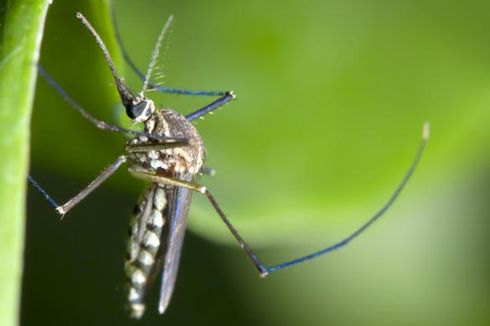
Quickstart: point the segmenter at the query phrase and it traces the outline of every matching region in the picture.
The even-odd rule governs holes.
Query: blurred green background
[[[383,219],[344,250],[260,280],[206,200],[195,194],[178,282],[169,310],[161,317],[156,312],[157,290],[148,301],[147,313],[140,324],[333,325],[489,325],[490,319],[489,189],[490,177],[490,5],[488,1],[451,2],[443,1],[187,1],[117,0],[116,11],[125,45],[140,68],[146,69],[157,34],[170,14],[176,15],[173,30],[165,42],[161,64],[165,86],[199,90],[235,90],[239,99],[197,123],[208,150],[207,164],[217,170],[215,178],[202,177],[241,233],[269,265],[311,252],[342,239],[379,209],[404,175],[416,151],[425,119],[432,123],[432,137],[418,170],[404,193]],[[61,221],[36,192],[29,191],[25,264],[21,321],[26,325],[81,325],[132,324],[125,310],[123,259],[130,212],[145,184],[130,177],[123,169]],[[40,62],[62,87],[95,116],[108,122],[126,124],[108,68],[93,39],[74,16],[76,11],[83,12],[105,39],[117,61],[119,69],[136,92],[142,85],[121,59],[103,1],[54,1],[48,17]],[[32,121],[31,173],[61,202],[76,193],[123,150],[124,136],[99,131],[69,107],[50,86],[40,77]],[[156,103],[186,114],[210,102],[211,98],[151,94]]]

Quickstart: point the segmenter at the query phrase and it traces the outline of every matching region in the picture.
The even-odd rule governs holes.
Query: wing
[[[166,250],[164,256],[162,279],[159,304],[159,309],[160,315],[164,313],[167,307],[174,289],[185,232],[187,221],[187,217],[192,195],[192,191],[188,189],[177,186],[169,196],[169,213],[168,215],[170,223],[168,231]],[[191,181],[194,176],[189,174],[177,176],[180,180]]]

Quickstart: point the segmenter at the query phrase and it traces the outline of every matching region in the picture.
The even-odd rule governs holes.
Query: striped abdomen
[[[135,209],[134,215],[130,225],[130,235],[128,247],[128,256],[125,267],[128,280],[128,302],[132,318],[139,318],[143,315],[145,307],[144,303],[144,299],[148,285],[148,280],[152,271],[155,267],[155,263],[161,244],[161,236],[163,227],[165,223],[165,214],[167,207],[167,200],[165,190],[161,185],[153,184],[138,204]]]

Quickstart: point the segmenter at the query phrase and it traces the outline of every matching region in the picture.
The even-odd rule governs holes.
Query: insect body
[[[174,287],[186,225],[187,215],[193,191],[198,191],[206,194],[211,202],[217,207],[217,203],[206,188],[196,184],[198,174],[201,170],[205,156],[203,141],[191,121],[210,112],[234,99],[235,95],[231,91],[220,93],[221,97],[203,108],[185,116],[168,109],[156,109],[153,101],[144,96],[157,57],[160,44],[172,18],[165,24],[155,48],[142,91],[136,96],[127,87],[116,71],[112,59],[100,37],[84,16],[78,12],[77,16],[94,37],[100,47],[111,70],[123,105],[129,118],[144,125],[144,130],[140,132],[109,125],[94,118],[65,93],[63,89],[39,66],[39,72],[77,110],[86,118],[101,129],[124,133],[132,137],[125,146],[125,154],[120,156],[83,190],[63,205],[58,205],[30,175],[29,182],[43,195],[59,214],[63,216],[108,178],[124,163],[129,163],[129,170],[134,176],[152,182],[136,207],[130,228],[127,260],[125,266],[128,283],[128,299],[131,316],[141,318],[145,308],[144,301],[149,284],[155,280],[162,269],[162,276],[159,307],[160,314],[164,312],[169,302]],[[208,95],[216,95],[215,91]],[[201,95],[205,92],[197,92]]]
[[[163,272],[160,310],[164,311],[169,301],[175,282],[180,255],[185,231],[188,208],[191,200],[192,190],[164,184],[154,183],[148,189],[136,207],[134,218],[130,227],[130,237],[128,249],[128,259],[126,263],[126,271],[129,282],[129,291],[128,300],[132,316],[139,318],[144,310],[143,300],[149,280],[158,269],[156,264],[163,264]],[[192,181],[200,170],[205,156],[205,152],[202,140],[193,125],[183,116],[176,112],[168,110],[159,110],[152,113],[144,123],[146,132],[156,136],[187,139],[190,145],[160,150],[156,149],[147,151],[157,145],[145,136],[140,136],[132,139],[127,143],[128,159],[134,172],[138,171],[152,174],[156,176],[161,175],[177,180]]]
[[[161,90],[168,92],[195,95],[220,95],[218,99],[202,108],[186,116],[168,109],[157,110],[153,102],[144,95],[145,90],[150,86],[149,82],[161,42],[171,20],[163,28],[153,54],[144,82],[143,90],[135,96],[119,76],[105,45],[89,22],[80,13],[77,16],[94,37],[104,55],[115,81],[123,105],[129,118],[144,125],[144,131],[136,131],[110,125],[93,117],[77,103],[40,67],[38,71],[63,97],[66,101],[84,117],[100,129],[118,132],[128,135],[132,138],[126,143],[124,154],[120,156],[89,184],[86,188],[62,205],[58,205],[34,179],[29,176],[29,181],[58,212],[62,216],[86,197],[125,163],[129,163],[129,172],[134,176],[151,183],[135,208],[131,224],[127,260],[125,266],[128,283],[128,299],[131,316],[138,319],[143,315],[145,308],[145,299],[150,283],[154,282],[161,270],[161,285],[159,305],[159,312],[163,313],[167,308],[175,283],[192,192],[196,191],[206,196],[210,203],[259,273],[262,278],[276,271],[300,264],[341,248],[358,236],[377,220],[391,207],[414,172],[424,150],[429,136],[429,126],[425,123],[421,144],[413,162],[401,182],[381,209],[356,230],[344,239],[319,251],[272,266],[266,266],[244,240],[231,223],[209,190],[198,183],[197,177],[204,169],[205,149],[201,138],[191,122],[196,119],[233,100],[236,96],[231,92],[194,92],[169,89]],[[123,47],[125,58],[129,59]]]

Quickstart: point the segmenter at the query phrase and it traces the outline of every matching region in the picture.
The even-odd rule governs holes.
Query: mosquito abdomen
[[[130,234],[128,246],[128,258],[126,262],[126,273],[128,280],[128,305],[132,318],[139,318],[143,315],[145,308],[144,299],[148,281],[150,274],[155,266],[155,260],[161,244],[161,239],[162,229],[165,222],[164,212],[167,204],[165,189],[159,185],[155,184],[147,191],[135,209],[135,213],[130,225]]]

